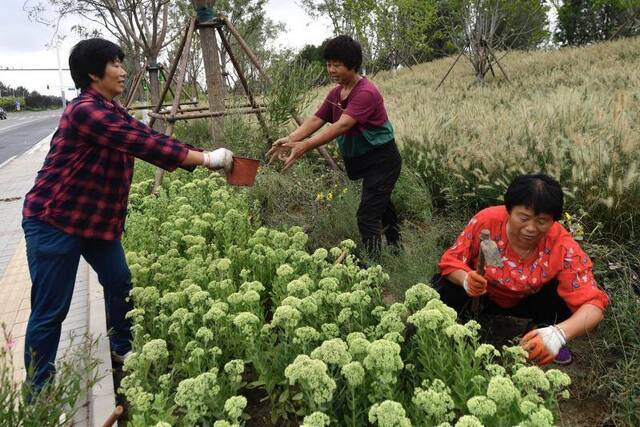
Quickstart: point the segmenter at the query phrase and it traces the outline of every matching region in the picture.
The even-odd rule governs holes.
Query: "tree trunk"
[[[137,89],[137,94],[134,95],[134,99],[136,99],[140,102],[143,103],[147,103],[146,96],[144,89],[144,86],[141,81]],[[136,56],[139,66],[143,65],[144,60],[143,56],[139,53],[137,53]],[[144,73],[141,77],[142,77],[143,80],[145,78]],[[145,73],[145,71],[142,72]]]
[[[151,105],[157,106],[159,102],[161,90],[160,89],[159,74],[159,70],[155,69],[157,65],[157,55],[147,55],[148,66],[152,67],[148,71],[149,77],[149,90]],[[165,128],[165,124],[162,120],[157,120],[154,124],[153,129],[159,132],[163,132]]]
[[[135,70],[135,75],[130,74],[130,77],[137,75],[141,70],[141,66],[143,66],[144,58],[139,49],[136,47],[134,54],[135,60],[134,64]],[[132,97],[132,105],[136,101],[145,102],[144,86],[141,81],[138,85],[136,92]],[[141,80],[145,78],[144,74],[141,76]],[[145,73],[145,71],[141,72]]]
[[[206,81],[208,98],[210,111],[224,111],[224,106],[225,90],[220,61],[220,53],[217,41],[216,31],[213,26],[199,28],[200,37]],[[210,119],[210,133],[213,139],[213,143],[217,146],[224,144],[223,133],[223,117]],[[196,10],[202,6],[212,7],[215,1],[213,0],[192,0],[193,5]]]

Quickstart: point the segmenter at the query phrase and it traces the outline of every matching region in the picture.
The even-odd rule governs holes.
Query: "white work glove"
[[[220,148],[213,151],[207,152],[203,152],[204,157],[204,161],[203,165],[208,168],[214,170],[224,169],[227,173],[231,171],[233,163],[233,152],[224,148]]]
[[[521,346],[529,353],[529,359],[541,365],[547,364],[552,362],[560,350],[562,346],[566,345],[566,336],[563,330],[557,326],[553,325],[531,331],[524,336],[521,342]]]

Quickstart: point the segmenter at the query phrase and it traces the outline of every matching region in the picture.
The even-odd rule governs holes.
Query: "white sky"
[[[51,41],[53,30],[42,24],[30,22],[23,8],[24,0],[1,0],[0,11],[0,81],[13,87],[23,86],[30,90],[36,90],[42,94],[59,95],[60,91],[58,72],[12,71],[3,71],[4,67],[15,68],[57,68],[56,49],[46,47]],[[298,49],[307,44],[318,44],[331,35],[331,27],[328,20],[312,20],[294,0],[269,0],[266,10],[268,16],[273,20],[283,22],[287,28],[276,41],[276,46]],[[74,23],[72,19],[61,22],[61,33],[67,35],[60,47],[60,61],[63,68],[68,68],[68,56],[73,45],[79,41],[77,36],[70,34],[69,30]],[[67,88],[73,87],[73,82],[68,71],[63,71],[63,85]],[[68,99],[72,98],[73,94],[67,94]],[[47,0],[28,0],[34,2]]]

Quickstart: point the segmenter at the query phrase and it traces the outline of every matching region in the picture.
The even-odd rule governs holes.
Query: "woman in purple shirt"
[[[381,235],[383,228],[388,245],[397,245],[400,237],[398,219],[391,201],[391,194],[401,171],[401,157],[395,142],[393,128],[388,118],[381,94],[373,83],[358,73],[362,62],[362,52],[360,44],[349,36],[342,35],[331,40],[325,48],[324,55],[329,76],[338,85],[330,91],[318,111],[289,135],[276,141],[268,154],[284,161],[284,170],[288,169],[305,153],[337,139],[349,178],[353,180],[362,179],[362,194],[357,216],[358,225],[364,247],[371,255],[378,255],[381,244]],[[332,124],[325,129],[311,136],[328,122]]]

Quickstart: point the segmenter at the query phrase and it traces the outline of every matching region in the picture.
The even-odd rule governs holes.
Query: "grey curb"
[[[89,268],[89,277],[88,281],[89,297],[89,308],[88,321],[89,332],[93,337],[97,337],[98,341],[96,356],[100,362],[96,369],[99,377],[103,377],[89,390],[89,421],[91,426],[102,426],[115,409],[115,397],[109,341],[107,335],[105,306],[103,290],[93,269]]]

